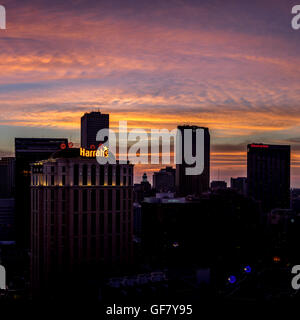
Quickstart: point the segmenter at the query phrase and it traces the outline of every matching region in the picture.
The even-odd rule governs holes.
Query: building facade
[[[290,208],[290,145],[277,145],[255,144],[249,144],[247,154],[247,170],[248,192],[249,196],[261,202],[262,208],[265,212],[275,208]]]
[[[210,138],[209,129],[204,127],[192,126],[178,126],[178,129],[181,133],[182,138],[181,141],[181,146],[176,146],[178,150],[182,150],[182,163],[176,165],[176,191],[179,196],[192,195],[198,195],[209,190],[210,172]],[[184,149],[185,151],[184,137],[186,130],[192,130],[192,139],[191,143],[193,156],[195,156],[197,147],[201,150],[202,141],[196,141],[196,134],[197,130],[204,130],[204,144],[203,148],[204,154],[204,169],[202,173],[198,175],[186,175],[186,168],[193,167],[193,165],[186,164],[183,154]]]
[[[85,265],[102,263],[107,265],[130,262],[132,258],[133,210],[133,165],[127,164],[115,164],[99,165],[95,158],[91,159],[83,158],[78,156],[77,150],[72,150],[73,156],[59,153],[46,161],[34,163],[32,167],[31,188],[31,203],[32,207],[31,216],[31,253],[32,283],[47,286],[47,281],[51,281],[54,275],[71,272],[81,265]]]
[[[15,138],[15,154],[16,158],[15,181],[15,187],[16,191],[15,195],[16,201],[16,238],[18,246],[27,249],[30,247],[30,171],[30,164],[36,161],[47,159],[55,152],[61,149],[61,147],[68,147],[68,139],[62,138]]]
[[[109,127],[109,114],[103,114],[100,112],[92,112],[88,113],[85,113],[81,118],[81,147],[89,149],[92,146],[98,147],[99,143],[103,143],[105,141],[98,141],[96,140],[96,136],[99,130],[104,129],[108,129]]]

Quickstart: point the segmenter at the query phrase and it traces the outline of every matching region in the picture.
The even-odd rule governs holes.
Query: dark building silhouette
[[[290,208],[290,145],[277,145],[255,144],[249,144],[247,154],[247,170],[248,192],[249,196],[261,202],[263,211],[269,211],[275,208]]]
[[[141,235],[143,252],[147,257],[152,257],[155,262],[173,267],[180,264],[185,268],[191,263],[197,263],[203,266],[218,266],[225,270],[225,263],[235,265],[237,261],[250,260],[256,253],[256,244],[259,243],[257,229],[260,215],[259,206],[256,202],[230,189],[220,189],[214,192],[205,194],[197,199],[190,200],[186,198],[146,198],[142,204],[142,231]],[[238,254],[237,247],[243,248]]]
[[[13,198],[9,198],[7,199],[0,199],[0,241],[10,241],[15,240],[14,225],[14,219],[15,199]]]
[[[211,184],[211,189],[213,190],[222,189],[226,189],[227,187],[227,183],[224,181],[212,181]]]
[[[174,192],[175,190],[175,183],[176,171],[174,168],[170,167],[165,167],[167,168],[160,169],[160,171],[158,172],[154,172],[153,177],[153,185],[154,189],[158,192]]]
[[[13,196],[14,195],[15,183],[15,158],[11,157],[3,157],[0,161],[0,198],[9,198]]]
[[[245,195],[246,196],[248,192],[247,191],[247,178],[245,177],[240,177],[236,178],[231,178],[231,189],[232,189],[236,191],[241,194]]]
[[[103,114],[100,112],[91,112],[89,113],[85,113],[81,118],[81,147],[89,149],[92,146],[98,147],[99,143],[103,143],[105,141],[98,141],[96,140],[96,136],[99,130],[107,128],[108,130],[109,126],[109,114]]]
[[[79,272],[78,276],[88,276],[82,271],[84,267],[91,274],[94,267],[104,264],[110,266],[117,264],[129,264],[132,258],[133,208],[133,164],[112,164],[100,165],[95,158],[80,157],[79,149],[73,149],[56,152],[50,159],[34,163],[32,167],[31,186],[31,199],[32,203],[31,216],[32,229],[31,236],[31,260],[32,282],[35,289],[46,288],[56,286],[59,278],[68,275],[73,276]],[[73,284],[76,285],[76,278]]]
[[[192,126],[178,126],[178,130],[181,132],[182,136],[181,142],[181,146],[176,145],[176,150],[181,149],[182,153],[182,164],[176,164],[176,190],[179,196],[192,195],[198,195],[209,190],[210,172],[210,138],[209,129],[204,127]],[[195,166],[187,164],[184,158],[185,142],[184,144],[185,129],[192,130],[192,139],[191,143],[193,156],[195,156],[196,152],[196,131],[199,129],[204,131],[204,169],[202,173],[198,175],[186,175],[186,168]],[[198,143],[202,143],[200,140]]]
[[[148,180],[147,175],[148,174],[144,173],[140,184],[134,184],[134,201],[137,202],[141,202],[144,198],[145,197],[149,196],[152,194],[152,190],[151,185]]]
[[[15,173],[16,203],[16,213],[15,217],[16,221],[16,238],[18,246],[25,248],[29,248],[30,242],[30,211],[31,207],[30,198],[30,164],[37,161],[48,159],[53,152],[60,150],[61,147],[66,148],[68,144],[68,139],[62,138],[15,138],[15,145],[16,167]]]

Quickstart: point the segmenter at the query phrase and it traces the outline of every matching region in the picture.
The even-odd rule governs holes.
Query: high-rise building
[[[109,114],[103,114],[100,112],[91,112],[89,113],[85,113],[81,118],[81,147],[88,149],[92,147],[92,148],[96,148],[99,144],[105,142],[103,141],[98,141],[96,140],[96,136],[99,130],[104,129],[108,129],[109,127]]]
[[[158,192],[169,192],[167,191],[174,192],[175,190],[175,184],[176,170],[171,167],[167,167],[162,169],[158,172],[154,172],[153,177],[153,185],[154,189]]]
[[[86,158],[80,155],[79,150],[75,148],[57,152],[48,160],[37,162],[32,165],[31,188],[32,215],[31,232],[31,250],[32,282],[35,287],[47,287],[52,280],[58,275],[71,274],[83,266],[103,264],[108,265],[128,263],[132,260],[133,210],[133,164],[112,164],[100,165],[95,158]]]
[[[15,194],[16,202],[16,213],[15,217],[16,221],[16,238],[18,246],[29,249],[30,243],[30,164],[36,161],[48,159],[53,152],[60,150],[61,147],[66,148],[68,144],[68,139],[62,138],[15,138],[15,151],[16,161],[15,180],[16,196]]]
[[[248,192],[249,196],[261,202],[262,208],[265,212],[275,208],[290,208],[290,145],[277,145],[255,144],[248,144],[247,159],[247,170]]]
[[[185,125],[187,126],[178,126],[178,129],[181,133],[182,138],[181,141],[181,146],[176,146],[176,149],[182,151],[182,163],[176,165],[176,188],[178,195],[182,196],[187,195],[198,195],[209,190],[210,172],[210,138],[209,129],[204,127],[192,126]],[[192,130],[192,139],[191,143],[192,149],[192,155],[195,156],[196,154],[196,147],[204,151],[203,158],[204,156],[204,168],[202,173],[197,175],[186,175],[186,169],[195,166],[187,164],[183,155],[185,150],[185,136],[186,130]],[[196,138],[197,134],[197,130],[203,130],[204,136],[204,141],[198,141]],[[204,143],[203,149],[201,146],[202,142]]]
[[[245,196],[247,195],[247,178],[245,177],[239,177],[235,178],[231,178],[231,189],[232,189]]]
[[[15,185],[15,158],[11,157],[3,157],[0,161],[0,175],[1,179],[0,180],[0,198],[9,198],[13,197],[14,193]]]

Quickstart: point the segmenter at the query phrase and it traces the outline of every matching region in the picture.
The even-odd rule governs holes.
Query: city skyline
[[[119,120],[127,118],[129,126],[143,129],[160,128],[172,129],[181,124],[190,124],[209,127],[211,134],[211,180],[219,179],[229,181],[231,177],[246,176],[247,143],[288,144],[292,147],[291,187],[300,187],[300,111],[298,105],[300,100],[298,71],[300,46],[299,33],[291,28],[291,16],[292,1],[255,1],[250,4],[245,2],[228,1],[225,8],[221,1],[169,1],[163,4],[155,0],[151,5],[145,1],[133,1],[126,5],[119,1],[66,1],[62,3],[58,1],[27,1],[21,4],[12,0],[3,2],[7,11],[7,30],[1,31],[0,40],[3,45],[1,53],[1,68],[3,76],[0,80],[1,119],[0,136],[0,156],[13,155],[13,141],[15,137],[65,137],[78,144],[80,140],[80,117],[86,112],[97,110],[111,115],[111,128],[116,128]],[[153,171],[153,166],[137,168],[136,176],[139,180],[143,173]]]

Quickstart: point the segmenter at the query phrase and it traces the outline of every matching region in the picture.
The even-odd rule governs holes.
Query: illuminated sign
[[[251,144],[250,147],[253,148],[269,148],[269,146],[267,145],[255,144]]]
[[[105,157],[106,159],[109,155],[108,147],[107,146],[103,146],[101,149],[93,150],[89,150],[84,148],[80,148],[80,156],[90,158],[101,157]]]

